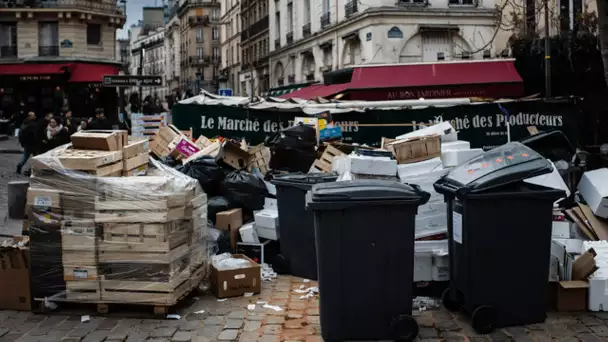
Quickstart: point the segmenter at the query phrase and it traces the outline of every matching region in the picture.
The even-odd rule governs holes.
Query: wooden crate
[[[325,172],[329,173],[332,172],[332,167],[333,159],[338,156],[345,154],[339,150],[331,145],[327,145],[323,153],[320,158],[316,160],[311,167],[311,172]]]
[[[168,252],[181,245],[188,242],[192,231],[192,225],[191,221],[180,221],[182,220],[163,223],[129,223],[125,224],[121,223],[108,223],[103,225],[103,241],[100,242],[100,250],[104,251],[123,252]]]
[[[151,210],[113,210],[99,211],[95,213],[95,222],[102,223],[162,223],[182,219],[186,213],[186,207],[176,207],[157,211]]]
[[[99,254],[97,248],[87,250],[67,249],[62,245],[62,264],[66,266],[77,267],[83,266],[85,267],[95,265],[97,265],[99,258]]]
[[[99,253],[99,263],[142,263],[165,264],[169,264],[176,260],[180,259],[189,254],[189,247],[187,242],[174,248],[169,251],[138,251],[130,250],[126,248],[118,251],[114,245],[110,246],[106,243],[100,242]]]
[[[247,164],[247,170],[250,172],[257,168],[262,174],[266,174],[269,170],[269,165],[271,154],[270,149],[262,144],[261,144],[254,147],[248,151],[249,157]]]
[[[129,171],[137,168],[143,165],[147,165],[149,161],[149,153],[145,152],[123,160],[122,172],[123,171]]]
[[[405,140],[398,140],[387,144],[387,149],[393,152],[398,164],[404,164],[422,161],[425,160],[441,156],[441,137],[438,135],[431,135]]]
[[[112,164],[118,164],[122,166],[122,151],[108,151],[80,150],[60,147],[32,159],[32,168],[37,169],[52,169],[57,167],[50,165],[46,165],[49,160],[57,160],[62,168],[83,171],[88,171],[97,173],[101,176],[113,172]]]
[[[139,201],[135,200],[115,200],[111,199],[109,200],[99,197],[95,198],[94,207],[96,211],[166,211],[171,208],[176,207],[185,207],[186,198],[185,194],[180,196],[168,196],[164,198],[160,197],[157,199],[143,200]]]

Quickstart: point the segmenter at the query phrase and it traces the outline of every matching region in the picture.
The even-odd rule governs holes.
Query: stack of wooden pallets
[[[105,312],[109,303],[143,304],[155,306],[155,311],[165,311],[198,286],[207,273],[207,251],[203,242],[206,235],[207,219],[206,215],[207,199],[195,180],[165,168],[153,161],[147,175],[135,176],[129,161],[148,156],[147,145],[139,142],[126,142],[118,151],[91,151],[115,157],[105,159],[97,154],[92,164],[88,156],[82,159],[74,157],[75,153],[63,154],[67,150],[79,151],[73,147],[65,147],[34,158],[32,179],[28,195],[31,234],[35,235],[54,230],[61,233],[61,256],[48,256],[57,260],[49,272],[62,272],[65,288],[50,300],[96,303],[99,311]],[[113,165],[117,163],[121,166],[120,172],[130,167],[124,177],[100,177],[98,172],[92,174],[92,165]],[[44,238],[33,237],[31,244],[44,243]]]

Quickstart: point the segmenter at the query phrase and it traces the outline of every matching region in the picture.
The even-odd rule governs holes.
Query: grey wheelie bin
[[[454,169],[434,184],[436,191],[444,195],[447,205],[450,265],[450,285],[443,294],[442,301],[446,308],[453,311],[462,309],[471,316],[473,328],[479,333],[486,334],[499,327],[539,323],[546,319],[546,301],[550,254],[553,205],[555,201],[566,196],[564,191],[525,183],[524,179],[552,172],[552,164],[533,150],[518,142],[513,142],[491,150]]]
[[[318,265],[321,334],[325,341],[364,340],[388,340],[409,341],[415,339],[418,333],[418,325],[411,316],[414,256],[415,222],[418,206],[427,202],[431,195],[416,186],[381,180],[357,180],[353,181],[316,184],[307,195],[307,208],[314,213],[315,231]]]
[[[288,263],[292,275],[317,281],[317,258],[314,229],[314,221],[312,212],[306,210],[306,193],[317,183],[336,182],[337,174],[315,173],[311,174],[289,174],[275,177],[272,182],[276,186],[279,217],[279,230],[281,246],[281,253]]]

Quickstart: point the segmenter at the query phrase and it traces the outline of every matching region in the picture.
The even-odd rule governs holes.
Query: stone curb
[[[0,149],[0,154],[23,154],[23,150],[17,149]]]

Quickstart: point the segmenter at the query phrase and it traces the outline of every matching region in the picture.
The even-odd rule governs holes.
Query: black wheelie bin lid
[[[488,151],[464,164],[457,167],[441,178],[434,185],[435,190],[442,194],[457,194],[478,193],[502,186],[519,182],[531,177],[553,172],[553,166],[549,161],[530,148],[518,142],[511,142]]]
[[[383,180],[354,180],[350,181],[317,184],[313,186],[311,191],[307,195],[307,207],[314,210],[337,210],[353,206],[357,206],[363,204],[382,204],[421,205],[427,202],[430,198],[430,194],[422,190],[418,186]]]
[[[312,173],[308,174],[300,173],[294,173],[290,174],[276,176],[271,182],[272,184],[282,186],[286,186],[298,188],[304,190],[311,190],[312,186],[319,183],[335,182],[338,177],[338,175],[334,173]]]

